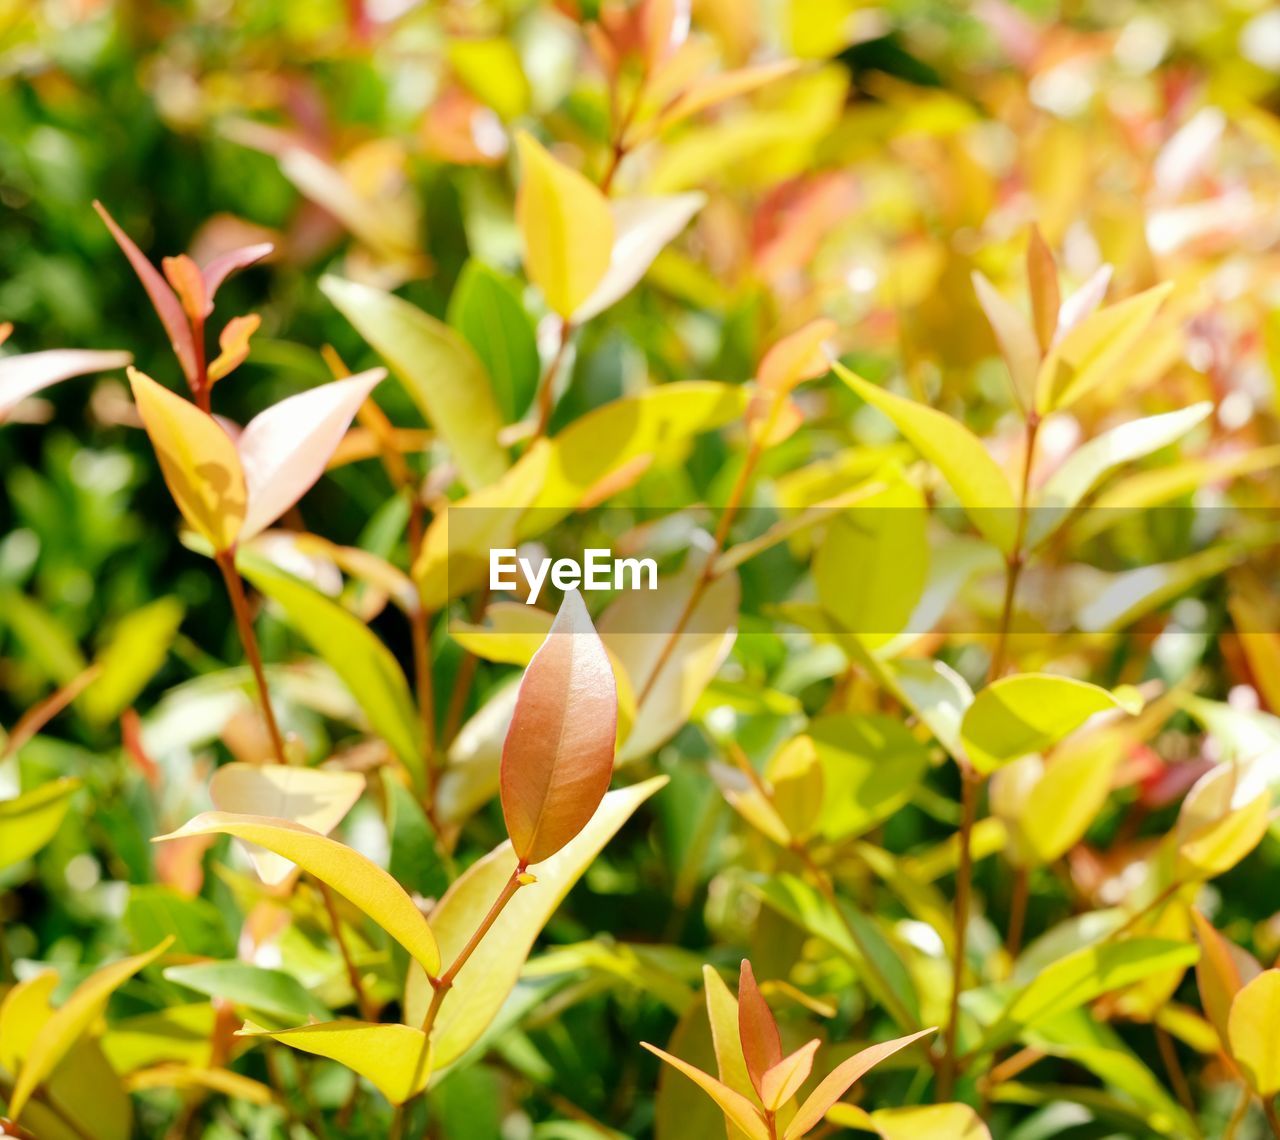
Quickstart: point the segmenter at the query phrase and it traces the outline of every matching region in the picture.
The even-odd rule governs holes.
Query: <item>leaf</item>
[[[980,772],[989,773],[1005,764],[1058,743],[1095,714],[1124,707],[1114,695],[1101,687],[1067,677],[1050,674],[1021,674],[997,680],[979,692],[963,718],[961,732],[966,749],[973,764]]]
[[[57,833],[68,810],[71,796],[81,785],[81,781],[74,778],[59,778],[12,799],[0,801],[0,871],[36,854]]]
[[[550,309],[569,321],[606,276],[615,242],[615,222],[603,193],[582,175],[557,160],[524,130],[515,135],[522,173],[516,203],[516,221],[523,238],[526,270],[531,281],[540,288]]]
[[[164,327],[171,345],[186,378],[193,390],[203,382],[196,364],[197,354],[194,335],[181,303],[162,275],[114,220],[102,204],[95,199],[93,206],[134,269]]]
[[[117,623],[106,646],[98,656],[99,673],[79,698],[80,711],[94,724],[103,725],[116,719],[139,695],[163,665],[185,614],[185,607],[177,597],[162,597],[139,607],[127,614]]]
[[[1207,879],[1223,873],[1235,866],[1256,847],[1268,830],[1272,795],[1269,786],[1268,765],[1262,758],[1219,764],[1203,775],[1189,791],[1180,809],[1173,835],[1177,847],[1179,868],[1187,876]]]
[[[760,1096],[766,1109],[775,1112],[794,1097],[811,1073],[815,1053],[820,1044],[820,1040],[815,1038],[777,1063],[764,1074]]]
[[[212,305],[221,286],[228,277],[259,262],[273,253],[274,249],[273,244],[266,242],[235,248],[212,258],[201,270],[206,294],[212,311]]]
[[[0,423],[23,400],[55,384],[73,377],[125,367],[131,364],[133,357],[129,352],[62,349],[0,357]]]
[[[512,40],[504,37],[453,37],[448,38],[446,52],[449,64],[463,85],[505,120],[517,119],[528,112],[531,93],[516,45]]]
[[[482,361],[458,333],[401,298],[367,285],[326,275],[320,282],[321,291],[385,360],[426,419],[449,446],[463,482],[472,490],[491,484],[507,470],[508,458],[497,437],[503,423]]]
[[[780,60],[713,75],[696,80],[663,108],[652,127],[652,133],[657,134],[704,110],[733,98],[739,97],[794,73],[800,65],[794,60]]]
[[[301,825],[321,835],[328,835],[354,806],[365,788],[365,777],[357,772],[264,763],[256,764],[235,762],[219,767],[210,779],[209,796],[218,812],[270,817]],[[297,870],[293,863],[269,851],[249,845],[248,852],[262,881],[273,886],[286,882]]]
[[[328,1019],[332,1012],[292,975],[281,970],[265,968],[245,962],[229,960],[196,963],[169,967],[163,973],[167,980],[213,998],[217,998],[288,1021],[302,1021],[311,1018]]]
[[[280,401],[253,418],[241,434],[237,446],[247,488],[248,507],[239,536],[243,542],[259,533],[292,507],[319,478],[362,403],[385,376],[385,370],[378,368],[305,391]]]
[[[719,974],[710,965],[703,965],[705,1001],[719,1077],[721,1081],[740,1094],[747,1095],[752,1089],[752,1080],[748,1071],[740,1033],[737,1001]]]
[[[61,1062],[101,1015],[112,993],[131,977],[161,956],[169,947],[171,940],[167,939],[145,953],[128,957],[99,968],[77,987],[63,1005],[59,1007],[39,1029],[26,1053],[9,1098],[9,1115],[16,1121],[38,1087],[50,1077]]]
[[[400,1105],[425,1089],[431,1075],[431,1064],[420,1064],[426,1039],[421,1030],[407,1025],[377,1024],[344,1019],[271,1032],[248,1021],[237,1035],[247,1037],[266,1037],[307,1053],[336,1061],[366,1078],[394,1105]]]
[[[386,871],[350,847],[286,820],[213,811],[198,815],[177,830],[152,840],[157,842],[199,835],[226,834],[263,847],[295,863],[348,900],[404,947],[432,975],[440,969],[440,952],[429,925],[410,897]]]
[[[374,732],[384,739],[419,786],[424,774],[419,724],[407,681],[395,657],[364,623],[338,604],[298,580],[278,570],[258,558],[241,557],[237,568],[254,586],[284,609],[288,622],[334,670],[360,704]]]
[[[1042,414],[1067,408],[1106,380],[1121,365],[1126,355],[1138,345],[1150,327],[1160,307],[1173,288],[1172,283],[1165,283],[1098,311],[1083,319],[1055,343],[1042,364],[1037,381],[1036,410]]]
[[[450,623],[449,634],[463,649],[487,661],[526,666],[545,641],[555,617],[546,611],[520,602],[495,602],[486,606],[484,625],[459,622]]]
[[[1055,339],[1057,331],[1061,306],[1057,266],[1053,256],[1038,227],[1033,224],[1030,229],[1026,258],[1029,287],[1031,295],[1035,332],[1041,351],[1048,352]]]
[[[965,1103],[947,1103],[930,1105],[880,1109],[872,1112],[870,1118],[875,1129],[883,1140],[938,1140],[942,1137],[952,1140],[991,1140],[989,1131],[975,1110]]]
[[[995,1050],[1015,1037],[1023,1029],[1032,1027],[1068,1010],[1076,1008],[1102,995],[1167,971],[1182,970],[1196,962],[1199,953],[1195,944],[1158,938],[1132,938],[1082,948],[1047,965],[1027,984],[1013,994],[986,1035],[982,1045],[983,1050]]]
[[[208,366],[206,372],[210,386],[237,369],[249,356],[251,338],[261,325],[261,318],[256,314],[231,318],[219,335],[219,354]]]
[[[840,378],[870,405],[885,414],[920,454],[941,472],[977,528],[1005,554],[1012,552],[1016,536],[1016,503],[1008,481],[979,439],[962,424],[936,409],[890,393],[857,376],[837,361],[833,361],[832,367]]]
[[[1229,1019],[1233,1001],[1242,989],[1262,972],[1261,966],[1248,952],[1226,939],[1194,907],[1191,912],[1201,953],[1196,966],[1197,986],[1205,1013],[1216,1031],[1221,1048],[1226,1052],[1230,1051]]]
[[[123,1074],[164,1061],[174,1061],[197,1065],[207,1061],[209,1054],[209,1042],[214,1031],[216,1012],[208,1000],[195,1003],[170,1006],[162,1010],[120,1020],[112,1024],[102,1039],[102,1048],[114,1070]]]
[[[123,923],[134,949],[152,946],[167,936],[173,936],[172,950],[175,955],[230,957],[235,953],[235,946],[223,917],[214,904],[201,897],[186,897],[170,887],[157,884],[130,885]]]
[[[1010,374],[1014,394],[1020,407],[1025,411],[1032,407],[1037,373],[1040,363],[1041,355],[1035,330],[1024,314],[1011,302],[980,272],[974,271],[972,280],[976,295],[995,337]]]
[[[646,1042],[641,1042],[641,1046],[670,1065],[693,1081],[709,1095],[725,1114],[727,1118],[751,1140],[769,1140],[769,1134],[759,1110],[747,1099],[721,1082],[693,1066]]]
[[[572,315],[573,324],[582,324],[616,303],[637,285],[663,248],[677,236],[706,202],[705,194],[695,192],[661,197],[620,199],[609,203],[615,233],[608,270]]]
[[[186,522],[219,552],[234,549],[247,509],[247,488],[235,444],[218,422],[193,404],[160,385],[132,367],[128,374],[137,406],[160,463],[165,482]]]
[[[738,1029],[747,1069],[756,1092],[763,1097],[763,1084],[766,1073],[782,1060],[782,1052],[777,1023],[758,987],[749,961],[744,958],[741,964],[738,997]]]
[[[612,774],[617,724],[617,693],[610,662],[577,589],[568,590],[547,638],[525,672],[502,754],[501,799],[505,821],[521,868],[544,861],[577,835],[591,818],[607,790]]]
[[[496,399],[504,422],[514,422],[527,410],[536,392],[541,370],[534,325],[521,300],[518,285],[513,279],[472,258],[464,266],[449,301],[448,321],[468,342],[482,361],[492,382]]]
[[[1121,465],[1149,455],[1176,441],[1201,422],[1212,412],[1212,403],[1203,402],[1174,412],[1142,418],[1113,428],[1082,445],[1048,479],[1038,494],[1028,533],[1028,545],[1034,546],[1042,542],[1106,475]]]
[[[1259,1096],[1269,1098],[1280,1092],[1280,1051],[1276,1047],[1276,1027],[1280,1022],[1280,969],[1273,968],[1262,972],[1246,984],[1236,995],[1231,1004],[1228,1028],[1231,1054],[1244,1073],[1250,1085]]]
[[[796,1116],[784,1132],[783,1140],[794,1140],[805,1135],[820,1123],[830,1108],[837,1103],[852,1086],[874,1066],[921,1038],[936,1031],[930,1028],[909,1035],[868,1047],[842,1063],[823,1079],[801,1106]]]
[[[129,1091],[156,1089],[197,1089],[222,1094],[234,1101],[263,1106],[271,1104],[276,1097],[269,1086],[227,1069],[171,1063],[135,1072],[128,1077]]]
[[[807,735],[800,735],[782,745],[770,758],[766,766],[765,775],[772,789],[772,801],[788,835],[803,839],[809,838],[821,814],[824,804],[826,785],[822,763],[813,739]]]
[[[205,281],[199,269],[186,253],[162,258],[161,263],[163,274],[176,294],[189,321],[194,328],[212,312],[212,305],[206,293]]]
[[[589,824],[561,850],[538,867],[536,882],[519,890],[461,970],[441,1006],[432,1035],[437,1072],[452,1064],[477,1041],[512,991],[535,939],[565,896],[610,839],[642,804],[668,781],[659,777],[607,794]],[[452,961],[468,940],[510,876],[517,857],[507,841],[462,873],[432,913],[432,924],[443,954]],[[430,999],[430,987],[422,972],[411,967],[406,993],[406,1022],[420,1023]]]

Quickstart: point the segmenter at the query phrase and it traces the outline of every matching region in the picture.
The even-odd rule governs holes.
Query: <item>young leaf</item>
[[[0,801],[0,871],[26,859],[40,850],[57,832],[67,812],[72,794],[81,786],[81,781],[73,778],[63,778],[54,780],[16,798]]]
[[[837,332],[835,322],[828,319],[820,319],[811,322],[775,343],[764,356],[757,371],[757,380],[761,389],[775,395],[787,394],[802,382],[824,376],[832,369],[825,345]]]
[[[503,423],[484,366],[468,343],[451,328],[399,297],[367,285],[328,276],[320,280],[321,291],[385,360],[428,422],[435,427],[451,451],[462,481],[473,491],[497,480],[509,466],[506,454],[497,439]]]
[[[581,174],[560,162],[523,130],[515,136],[522,170],[516,204],[516,219],[524,241],[526,271],[529,277],[541,290],[550,308],[568,321],[602,281],[609,267],[615,240],[615,222],[604,194]]]
[[[236,762],[221,766],[214,773],[209,784],[209,795],[216,809],[226,813],[273,817],[301,825],[321,835],[328,835],[347,814],[363,792],[366,780],[361,773],[273,764],[253,764]],[[261,879],[270,886],[286,882],[297,869],[293,863],[269,851],[250,845],[247,850]]]
[[[663,109],[652,126],[652,133],[659,133],[700,112],[727,100],[744,95],[795,72],[800,64],[794,60],[780,60],[704,77],[692,83]]]
[[[521,867],[538,863],[556,853],[582,829],[591,818],[607,790],[612,774],[617,724],[617,692],[609,659],[577,590],[569,590],[549,634],[526,670],[502,755],[501,796],[504,818]]]
[[[357,410],[386,374],[380,367],[345,379],[334,381],[281,400],[253,418],[241,434],[237,445],[247,487],[248,507],[239,537],[243,542],[259,533],[292,507],[323,473],[327,461],[341,441]]]
[[[837,1103],[852,1086],[874,1066],[926,1035],[936,1031],[933,1027],[912,1034],[868,1047],[839,1065],[819,1084],[801,1106],[798,1112],[783,1134],[783,1140],[799,1140],[820,1123],[830,1108]]]
[[[274,249],[272,243],[259,243],[236,248],[214,257],[201,270],[210,313],[217,293],[222,285],[229,276],[253,265],[271,255]]]
[[[740,1094],[747,1095],[752,1091],[752,1083],[744,1055],[738,1023],[738,1003],[729,988],[712,966],[704,965],[703,970],[705,1001],[719,1077],[721,1081]]]
[[[158,842],[198,835],[227,834],[265,848],[297,864],[352,903],[408,951],[432,976],[440,969],[440,954],[433,932],[411,898],[385,870],[348,846],[287,820],[214,811],[198,815],[177,830],[152,840]]]
[[[393,1104],[398,1106],[425,1089],[431,1075],[431,1064],[419,1064],[427,1040],[422,1031],[412,1026],[393,1024],[375,1024],[343,1019],[275,1031],[247,1022],[237,1035],[247,1037],[266,1037],[307,1053],[336,1061],[369,1080]]]
[[[1242,987],[1232,1001],[1228,1021],[1228,1033],[1231,1055],[1243,1071],[1250,1085],[1259,1096],[1270,1099],[1280,1092],[1280,1051],[1276,1047],[1276,1028],[1280,1023],[1280,969],[1274,968],[1262,972]]]
[[[750,1101],[721,1082],[693,1066],[646,1042],[641,1042],[642,1047],[669,1064],[693,1081],[711,1097],[729,1120],[751,1140],[769,1140],[769,1135],[761,1112]]]
[[[164,277],[146,257],[127,234],[121,229],[101,203],[95,200],[93,206],[134,269],[164,327],[172,347],[188,382],[194,389],[203,383],[204,377],[199,375],[196,344],[191,326],[182,304]]]
[[[133,358],[129,352],[67,349],[57,349],[0,358],[0,424],[22,400],[68,378],[129,366]]]
[[[1202,955],[1196,965],[1197,986],[1205,1013],[1217,1032],[1220,1045],[1225,1052],[1230,1050],[1229,1019],[1233,1001],[1242,989],[1262,972],[1261,966],[1248,952],[1223,937],[1204,917],[1199,911],[1193,908],[1191,914]]]
[[[216,420],[187,400],[156,383],[138,370],[129,368],[129,377],[137,406],[160,463],[163,475],[177,506],[189,525],[220,552],[234,549],[247,509],[247,494],[244,475],[235,444]]]
[[[1027,273],[1031,297],[1035,331],[1042,352],[1048,352],[1054,341],[1057,332],[1061,302],[1057,266],[1053,256],[1038,227],[1033,224],[1030,229],[1027,253]]]
[[[235,370],[247,359],[250,349],[250,340],[261,324],[261,319],[256,313],[232,318],[219,335],[220,354],[207,366],[206,375],[211,386]]]
[[[101,725],[113,721],[129,707],[163,665],[185,614],[184,605],[175,597],[161,597],[134,610],[119,621],[111,632],[110,639],[97,657],[97,675],[78,699],[80,711],[92,722]]]
[[[16,1121],[31,1097],[99,1018],[112,993],[131,977],[161,956],[168,948],[173,939],[166,939],[150,951],[114,962],[100,968],[79,985],[63,1005],[58,1008],[40,1028],[26,1054],[9,1098],[9,1115]]]
[[[609,267],[586,299],[572,315],[573,324],[581,324],[613,305],[635,287],[663,248],[677,236],[705,203],[705,195],[697,192],[662,197],[621,199],[610,204],[615,232]]]
[[[755,980],[750,962],[745,959],[741,962],[738,996],[738,1014],[739,1034],[748,1071],[757,1094],[763,1096],[764,1079],[767,1072],[782,1060],[781,1044],[777,1023]]]
[[[1013,391],[1020,407],[1025,411],[1030,409],[1033,402],[1037,371],[1040,364],[1041,354],[1035,331],[1025,315],[1011,302],[980,272],[975,271],[972,276],[975,293],[994,334],[1010,375]]]
[[[432,1037],[437,1071],[453,1063],[477,1041],[510,994],[538,934],[574,884],[607,843],[646,799],[666,784],[666,777],[659,777],[607,794],[586,828],[557,853],[537,868],[537,881],[519,890],[458,974],[438,1013]],[[465,946],[510,875],[516,859],[509,841],[474,864],[455,882],[432,913],[432,926],[445,956],[451,959]],[[421,1022],[430,999],[430,988],[424,973],[412,967],[406,987],[406,1022]]]
[[[986,773],[1023,756],[1040,751],[1057,743],[1098,713],[1126,707],[1117,697],[1101,687],[1063,676],[1048,674],[1021,674],[998,680],[979,692],[964,715],[961,732],[965,747],[975,768]]]
[[[1265,764],[1256,760],[1219,764],[1204,774],[1189,791],[1182,804],[1174,832],[1180,866],[1191,874],[1206,879],[1222,874],[1234,867],[1260,843],[1268,828],[1272,796]]]
[[[815,1038],[791,1054],[781,1059],[764,1074],[760,1091],[760,1096],[766,1110],[775,1112],[795,1096],[810,1074],[813,1065],[814,1055],[820,1044],[820,1040]]]
[[[1011,553],[1016,535],[1016,504],[1008,480],[977,437],[958,421],[935,409],[886,391],[857,376],[836,360],[831,365],[839,377],[870,405],[885,414],[922,456],[938,468],[979,530],[1004,553]]]

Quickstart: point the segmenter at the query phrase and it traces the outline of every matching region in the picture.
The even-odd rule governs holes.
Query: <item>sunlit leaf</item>
[[[748,1100],[714,1077],[646,1042],[641,1042],[642,1047],[669,1064],[693,1081],[715,1101],[729,1120],[751,1140],[769,1140],[769,1134],[760,1111]]]
[[[809,1076],[813,1065],[814,1055],[821,1042],[814,1038],[799,1049],[780,1060],[764,1074],[760,1094],[762,1102],[767,1110],[776,1111],[796,1095]]]
[[[73,778],[60,778],[12,799],[0,801],[0,871],[35,854],[56,834],[66,815],[72,794],[81,786],[81,781]]]
[[[167,967],[163,974],[167,980],[212,998],[217,998],[287,1021],[300,1021],[312,1018],[326,1019],[332,1012],[292,975],[281,970],[265,968],[241,961],[214,961]]]
[[[239,367],[249,356],[251,338],[260,326],[261,320],[257,314],[233,317],[219,334],[219,355],[210,362],[206,371],[210,385],[224,378]]]
[[[162,597],[139,607],[122,618],[112,631],[110,639],[98,657],[99,673],[78,700],[85,717],[98,724],[104,724],[114,719],[137,698],[164,663],[185,614],[185,608],[177,597]]]
[[[197,835],[226,834],[266,848],[300,866],[357,907],[407,950],[431,974],[440,969],[440,953],[431,929],[411,898],[387,872],[351,848],[300,825],[284,820],[214,811],[199,814],[178,830],[152,840],[157,842]]]
[[[424,1089],[431,1075],[431,1064],[419,1064],[426,1040],[421,1030],[406,1025],[374,1024],[344,1019],[274,1031],[268,1030],[247,1021],[239,1036],[269,1038],[304,1052],[336,1061],[365,1077],[393,1104],[401,1104]]]
[[[975,270],[972,280],[977,297],[991,327],[1010,374],[1015,395],[1022,409],[1029,409],[1033,402],[1036,377],[1040,362],[1040,351],[1035,330],[1025,314],[999,292],[985,276]]]
[[[655,133],[667,130],[682,121],[704,110],[733,98],[739,97],[795,72],[798,65],[795,61],[787,60],[767,63],[705,77],[692,84],[662,109],[653,127]]]
[[[125,352],[84,350],[74,349],[56,349],[0,358],[0,424],[4,421],[10,411],[25,399],[61,381],[78,376],[126,367],[132,362],[132,354]]]
[[[750,962],[745,959],[741,962],[738,996],[738,1028],[747,1069],[756,1092],[763,1098],[764,1079],[767,1073],[783,1059],[777,1023],[756,982]]]
[[[617,716],[617,695],[610,662],[577,590],[569,590],[544,644],[532,659],[524,677],[503,752],[501,774],[501,799],[507,828],[521,865],[537,864],[557,852],[587,824],[605,794],[612,775]]]
[[[129,369],[129,376],[138,409],[156,452],[166,483],[177,505],[188,524],[220,552],[234,548],[248,508],[245,478],[235,444],[217,421],[185,399],[159,385],[137,369]]]
[[[1194,907],[1191,913],[1201,954],[1196,966],[1197,985],[1204,1010],[1217,1033],[1221,1048],[1230,1051],[1229,1017],[1234,999],[1242,989],[1262,972],[1261,966],[1250,954],[1221,935]]]
[[[504,421],[514,422],[527,410],[536,390],[540,374],[540,367],[534,323],[524,307],[517,282],[473,258],[466,263],[450,298],[448,314],[449,324],[465,337],[482,361],[492,382],[496,399]]]
[[[515,135],[522,169],[516,205],[516,217],[524,242],[527,275],[540,289],[551,309],[567,320],[573,316],[602,282],[610,265],[616,230],[614,219],[603,193],[581,174],[560,162],[524,130]]]
[[[1280,1021],[1280,969],[1269,969],[1261,973],[1243,986],[1232,1001],[1229,1016],[1228,1031],[1231,1054],[1244,1073],[1251,1087],[1262,1097],[1272,1097],[1280,1092],[1280,1052],[1276,1048],[1275,1030]]]

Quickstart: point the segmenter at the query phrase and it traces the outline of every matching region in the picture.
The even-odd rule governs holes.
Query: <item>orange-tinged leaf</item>
[[[719,974],[709,965],[703,965],[705,1000],[720,1080],[744,1096],[751,1092],[752,1086],[742,1048],[738,1024],[738,1009],[737,1000]]]
[[[1250,1085],[1260,1097],[1269,1098],[1280,1092],[1280,1050],[1277,1046],[1277,1028],[1280,1024],[1280,969],[1274,968],[1263,972],[1243,987],[1232,1002],[1228,1023],[1231,1054],[1244,1073]]]
[[[256,313],[232,318],[223,329],[219,336],[220,355],[208,365],[206,372],[210,385],[230,374],[244,362],[250,352],[250,339],[260,326],[260,318]]]
[[[246,513],[247,498],[245,479],[235,444],[216,420],[185,399],[156,383],[133,367],[128,372],[137,406],[158,458],[164,478],[177,505],[189,525],[212,544],[217,552],[234,548]]]
[[[782,1060],[781,1042],[776,1021],[756,982],[750,962],[745,959],[741,962],[738,997],[738,1015],[740,1040],[753,1087],[763,1097],[764,1080],[767,1073]]]
[[[785,1131],[783,1140],[794,1140],[803,1136],[820,1123],[829,1109],[864,1075],[873,1067],[920,1038],[934,1032],[934,1027],[909,1035],[868,1047],[839,1065],[822,1081],[801,1106],[797,1114]]]
[[[232,274],[250,266],[267,257],[273,252],[274,246],[268,242],[236,248],[215,257],[201,269],[206,294],[211,308],[220,286]]]
[[[194,386],[202,382],[203,378],[198,375],[196,345],[190,324],[182,304],[163,276],[147,258],[132,240],[118,225],[100,202],[94,201],[93,206],[106,225],[142,283],[163,325],[188,382]]]
[[[133,357],[129,352],[65,349],[45,351],[11,356],[0,359],[0,422],[21,401],[59,382],[77,376],[124,367],[131,363]]]
[[[749,1100],[715,1078],[678,1058],[646,1042],[641,1042],[642,1047],[669,1064],[693,1081],[711,1097],[725,1114],[727,1118],[752,1140],[769,1140],[769,1134],[761,1114]]]
[[[98,969],[79,985],[67,1000],[42,1025],[27,1050],[9,1098],[9,1114],[14,1120],[18,1119],[27,1103],[38,1088],[53,1072],[71,1049],[81,1040],[101,1014],[112,993],[131,977],[164,953],[174,940],[170,936],[149,951],[113,962]]]
[[[207,292],[205,280],[200,270],[188,255],[181,254],[171,257],[164,257],[161,262],[163,273],[179,299],[185,314],[194,327],[199,327],[212,311],[213,306]]]
[[[441,968],[437,942],[427,922],[411,898],[390,874],[354,849],[299,824],[283,819],[214,811],[199,814],[175,832],[152,839],[157,842],[197,835],[225,834],[265,848],[300,866],[360,909],[409,952],[431,976]]]
[[[1194,907],[1191,913],[1202,954],[1195,967],[1197,983],[1204,1011],[1216,1030],[1223,1049],[1229,1050],[1229,1018],[1232,1002],[1239,991],[1262,972],[1261,967],[1246,951],[1232,943],[1220,934]]]
[[[775,1111],[797,1094],[811,1072],[815,1053],[821,1042],[815,1038],[771,1067],[763,1076],[761,1098],[766,1110]]]
[[[569,590],[546,639],[532,659],[522,681],[512,722],[504,744],[501,768],[501,799],[504,817],[516,853],[522,865],[535,864],[551,856],[582,830],[591,818],[607,790],[612,773],[617,717],[617,691],[608,655],[595,630],[578,591]]]
[[[524,241],[526,271],[531,279],[541,290],[550,308],[566,319],[572,316],[600,283],[610,265],[616,226],[605,195],[581,174],[556,159],[525,131],[516,135],[521,165],[521,178],[516,205],[516,219]]]
[[[835,321],[823,318],[811,322],[774,344],[763,357],[758,370],[758,381],[761,389],[776,394],[788,393],[802,382],[824,376],[831,368],[830,359],[824,344],[836,334]]]
[[[707,77],[692,84],[662,110],[654,126],[655,133],[665,130],[681,121],[715,105],[748,93],[795,72],[800,67],[796,60],[783,60],[740,69]]]
[[[1037,226],[1031,225],[1027,254],[1027,272],[1031,296],[1035,331],[1042,352],[1048,351],[1056,336],[1061,302],[1057,268],[1054,257]]]
[[[246,540],[266,528],[293,505],[319,479],[331,454],[341,441],[357,410],[372,390],[386,375],[385,369],[376,368],[352,377],[328,383],[282,400],[255,417],[241,435],[237,444],[248,492],[248,507],[239,537]]]

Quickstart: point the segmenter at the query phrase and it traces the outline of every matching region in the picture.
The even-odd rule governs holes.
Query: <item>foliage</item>
[[[1280,25],[1263,4],[946,4],[931,0],[509,0],[432,4],[41,0],[0,20],[0,344],[0,720],[0,1133],[48,1140],[267,1137],[799,1137],[1280,1136],[1280,917],[1276,910],[1280,628],[1275,619],[1278,334],[1273,227]],[[601,548],[621,557],[604,588],[559,568]],[[492,552],[517,555],[515,587],[493,583]]]

